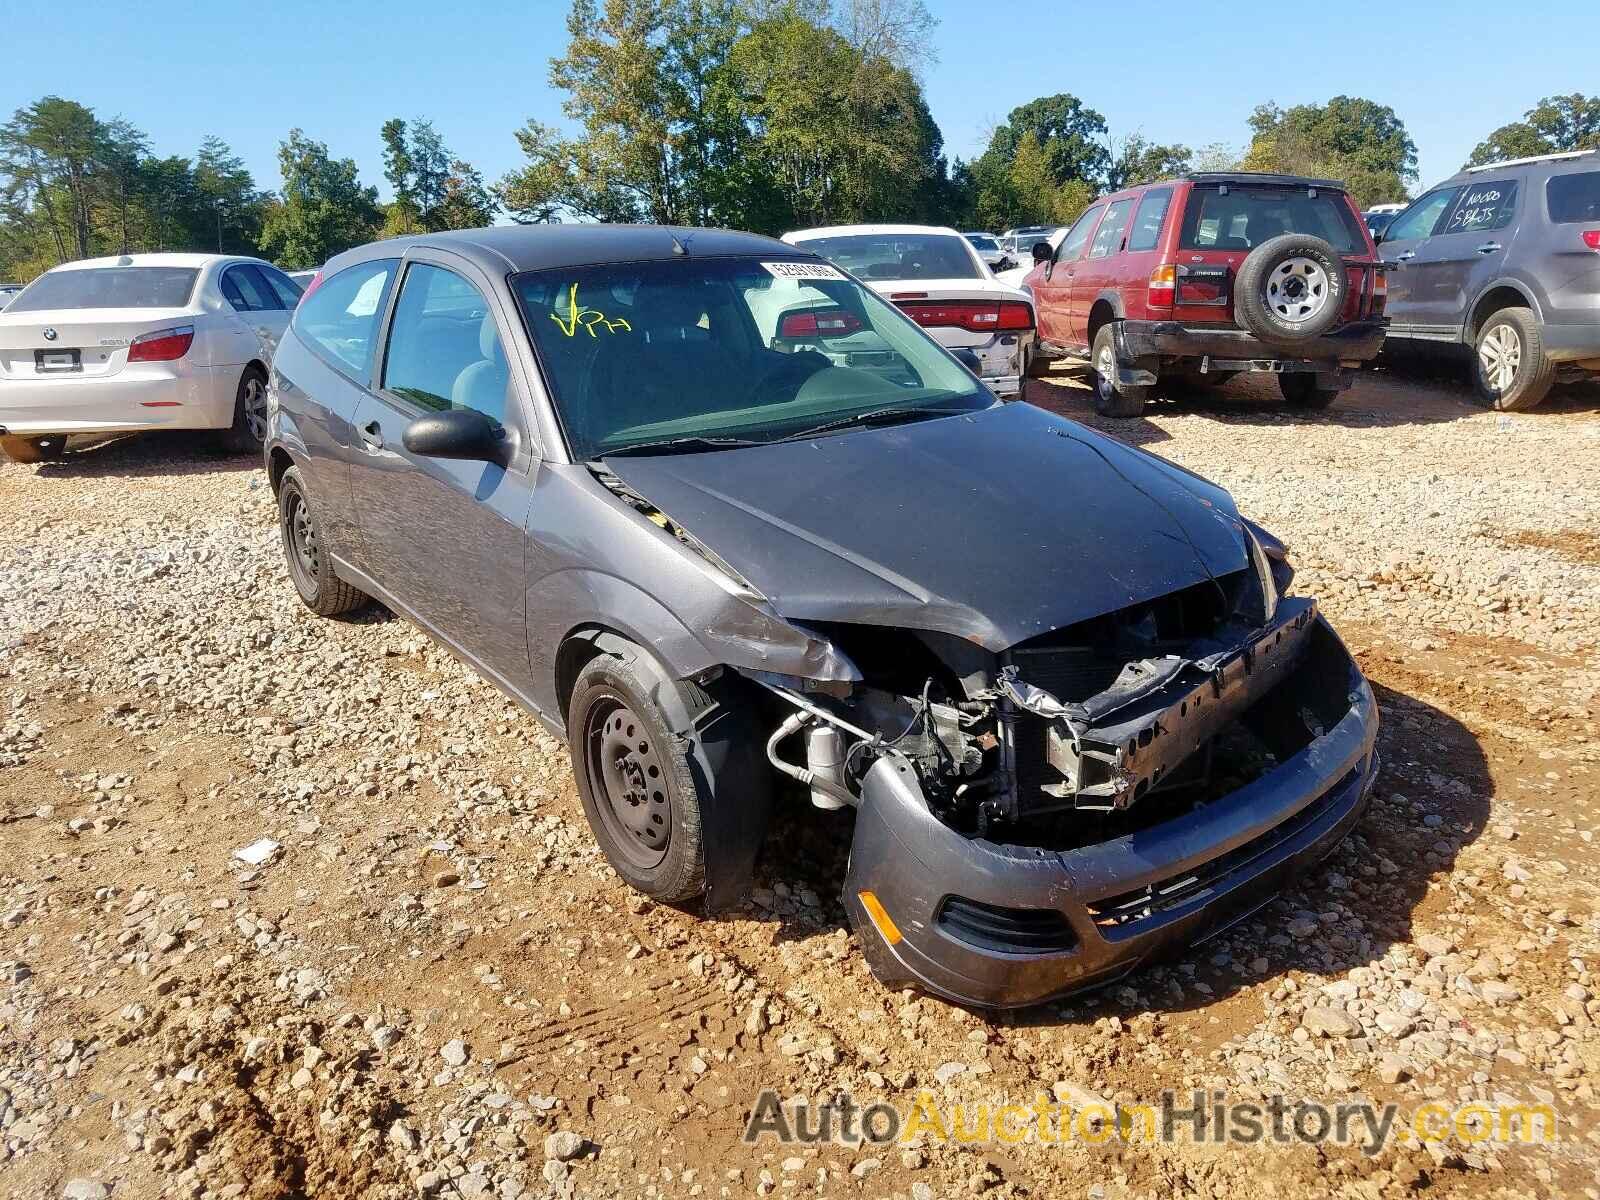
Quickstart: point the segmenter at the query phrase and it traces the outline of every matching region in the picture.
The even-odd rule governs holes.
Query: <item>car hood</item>
[[[945,632],[997,651],[1029,638],[1242,568],[1248,561],[1237,512],[1226,492],[1170,464],[1028,404],[1011,404],[967,415],[721,452],[606,459],[608,470],[722,558],[792,620],[849,622]]]

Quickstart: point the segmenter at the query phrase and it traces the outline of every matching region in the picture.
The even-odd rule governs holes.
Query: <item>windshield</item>
[[[967,235],[967,239],[972,246],[980,251],[997,251],[998,246],[994,238],[983,235]]]
[[[801,243],[806,251],[817,253],[863,279],[882,280],[982,278],[982,274],[962,238],[955,235],[874,233],[808,238]]]
[[[1185,211],[1180,246],[1185,249],[1248,250],[1284,233],[1310,234],[1322,238],[1343,254],[1365,253],[1367,244],[1342,193],[1319,190],[1314,197],[1307,188],[1248,187],[1229,185],[1225,194],[1218,186],[1195,187]]]
[[[70,309],[177,308],[187,305],[198,271],[192,268],[164,267],[107,267],[58,270],[41,275],[8,305],[7,312],[37,311]]]
[[[521,274],[513,281],[573,454],[586,461],[629,450],[713,449],[696,441],[740,443],[778,441],[834,422],[883,417],[886,409],[912,420],[983,409],[997,402],[972,375],[895,308],[828,265],[814,261],[719,258],[591,266]]]

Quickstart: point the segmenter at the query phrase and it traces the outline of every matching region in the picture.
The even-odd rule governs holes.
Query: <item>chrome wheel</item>
[[[1292,326],[1304,324],[1317,318],[1328,305],[1333,289],[1327,272],[1321,263],[1309,257],[1297,256],[1285,260],[1272,270],[1264,284],[1265,306],[1282,321]]]
[[[664,763],[640,718],[621,700],[607,697],[591,707],[586,721],[585,742],[589,782],[598,802],[596,806],[619,852],[634,866],[645,870],[658,866],[666,856],[671,837],[672,815]]]
[[[1515,381],[1522,362],[1522,341],[1515,327],[1507,322],[1492,327],[1481,338],[1478,348],[1478,358],[1485,383],[1494,393],[1503,394],[1511,388]]]
[[[243,381],[241,400],[242,411],[246,427],[251,438],[258,443],[264,442],[267,432],[267,402],[265,381],[256,375],[250,375]]]

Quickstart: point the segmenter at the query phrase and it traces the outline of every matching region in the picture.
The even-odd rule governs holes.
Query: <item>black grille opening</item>
[[[1070,951],[1077,946],[1077,939],[1063,914],[1055,910],[1013,908],[991,905],[958,896],[950,896],[944,902],[938,914],[938,925],[953,937],[979,949],[994,952],[1029,954],[1046,954]]]

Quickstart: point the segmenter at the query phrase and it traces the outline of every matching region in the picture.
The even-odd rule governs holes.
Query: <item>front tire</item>
[[[1543,350],[1541,331],[1537,317],[1527,308],[1506,308],[1491,316],[1479,331],[1475,346],[1474,379],[1476,393],[1482,402],[1499,411],[1522,411],[1534,408],[1543,401],[1555,382],[1556,365]]]
[[[245,368],[237,388],[233,422],[224,435],[223,441],[226,448],[237,453],[261,455],[266,433],[266,375],[254,366]]]
[[[1117,362],[1114,324],[1108,321],[1096,332],[1091,352],[1093,401],[1096,412],[1101,416],[1119,418],[1131,418],[1141,416],[1150,388],[1144,385],[1122,385],[1117,382]]]
[[[368,601],[367,595],[337,576],[313,518],[312,508],[298,467],[289,467],[281,478],[278,496],[281,538],[290,577],[302,601],[314,612],[322,616],[335,616],[355,609]]]
[[[15,463],[30,464],[59,461],[65,453],[67,441],[65,433],[40,437],[27,438],[16,436],[0,437],[0,450]]]
[[[1291,372],[1278,375],[1279,389],[1285,401],[1291,406],[1303,409],[1320,410],[1328,408],[1340,393],[1340,389],[1320,387],[1320,376],[1310,372]]]

